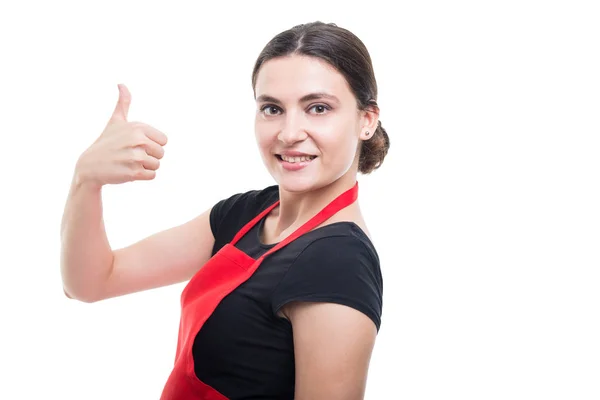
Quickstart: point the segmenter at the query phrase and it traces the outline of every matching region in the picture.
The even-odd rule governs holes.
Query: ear
[[[375,131],[378,127],[379,115],[379,107],[375,105],[371,105],[365,110],[361,112],[361,129],[359,138],[362,140],[368,140],[374,136]]]

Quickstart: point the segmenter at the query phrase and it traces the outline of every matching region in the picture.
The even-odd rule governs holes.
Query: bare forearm
[[[61,271],[64,289],[68,296],[82,301],[90,302],[98,300],[104,283],[105,283],[111,269],[113,260],[113,254],[109,244],[104,226],[101,187],[87,182],[75,171],[65,208],[61,226]]]

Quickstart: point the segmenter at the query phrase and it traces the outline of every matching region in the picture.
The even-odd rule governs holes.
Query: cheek
[[[355,158],[356,148],[358,144],[354,126],[351,124],[344,124],[341,126],[338,125],[336,130],[332,131],[328,134],[321,137],[321,142],[323,147],[329,154],[329,158],[337,163],[345,163],[350,162]]]
[[[255,136],[258,146],[262,149],[270,145],[272,135],[267,124],[264,123],[266,122],[262,120],[258,116],[255,121]]]

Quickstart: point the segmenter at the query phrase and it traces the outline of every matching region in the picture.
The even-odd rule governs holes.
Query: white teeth
[[[281,157],[284,161],[292,163],[294,163],[306,161],[310,161],[316,157],[314,156],[308,156],[294,157],[290,157],[283,155],[281,155]]]

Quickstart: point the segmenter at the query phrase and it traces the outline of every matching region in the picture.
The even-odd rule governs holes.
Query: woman
[[[62,273],[65,292],[69,297],[90,302],[189,280],[181,296],[182,310],[175,365],[162,393],[162,399],[363,399],[370,357],[380,325],[382,306],[382,282],[379,261],[356,199],[358,194],[357,172],[369,173],[381,165],[389,147],[389,140],[378,119],[377,88],[369,54],[361,41],[350,32],[334,25],[317,22],[298,26],[277,35],[265,46],[257,61],[251,78],[257,106],[255,133],[263,161],[278,185],[230,196],[191,221],[112,252],[103,226],[100,190],[103,185],[154,178],[167,141],[165,134],[143,123],[126,121],[131,95],[121,84],[118,104],[105,130],[78,160],[62,224]]]

